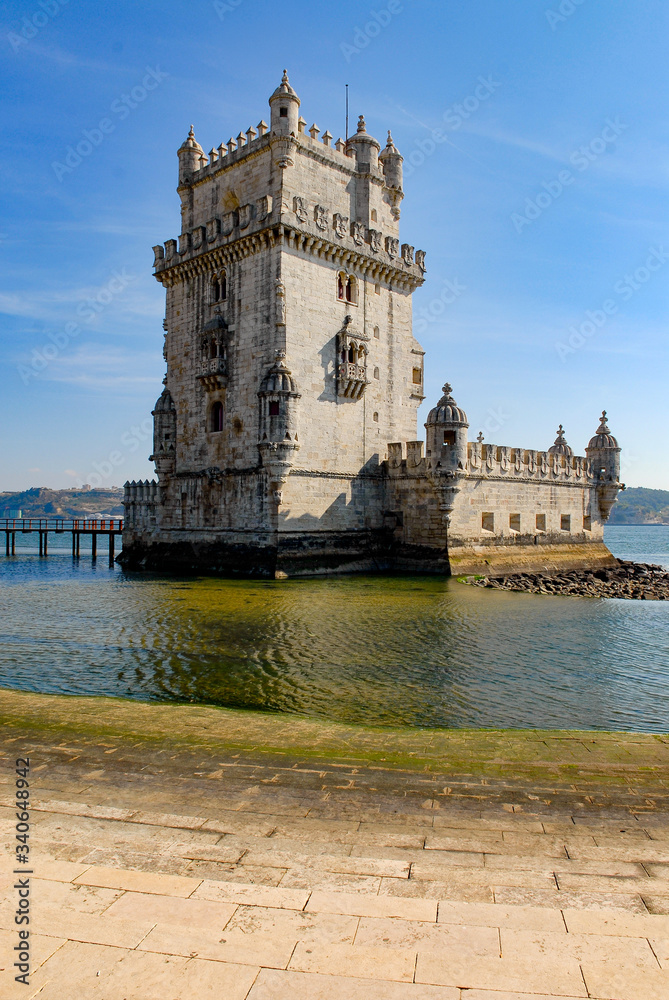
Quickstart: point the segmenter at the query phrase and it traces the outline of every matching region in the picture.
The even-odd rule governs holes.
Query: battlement
[[[218,267],[287,238],[292,247],[309,250],[332,262],[340,250],[349,254],[344,263],[366,267],[365,258],[386,267],[389,282],[407,277],[414,288],[423,281],[426,253],[399,239],[399,205],[403,197],[401,157],[388,132],[388,143],[381,153],[380,143],[367,132],[364,117],[360,116],[356,132],[345,141],[321,130],[315,122],[308,128],[306,118],[298,117],[300,101],[285,76],[269,100],[271,125],[263,120],[206,153],[195,138],[193,126],[178,151],[182,234],[154,247],[155,277],[167,284],[174,279],[166,274],[182,263],[221,249],[202,265]],[[318,242],[305,248],[290,239],[292,234],[304,234]],[[218,205],[221,214],[212,215]]]
[[[155,504],[160,498],[160,488],[158,482],[154,480],[147,480],[143,481],[133,481],[124,483],[124,505],[131,504]]]
[[[183,182],[184,186],[191,186],[202,182],[206,179],[233,167],[253,155],[268,149],[277,135],[269,130],[267,123],[263,119],[256,128],[252,127],[216,147],[212,147],[208,156],[202,151],[195,161],[191,172]],[[306,119],[299,118],[297,135],[288,137],[307,151],[312,151],[323,156],[324,161],[353,173],[357,171],[356,161],[351,149],[347,150],[346,142],[340,137],[332,144],[332,134],[326,130],[319,139],[320,130],[315,122],[306,133]],[[374,173],[383,181],[383,172],[378,168]]]
[[[510,480],[531,480],[537,482],[547,482],[585,484],[593,484],[597,479],[592,461],[586,457],[555,454],[548,451],[539,451],[470,441],[467,446],[467,463],[462,472],[465,477]],[[424,441],[411,441],[406,443],[406,455],[403,443],[388,443],[387,469],[390,476],[409,476],[422,477],[433,471],[429,455],[423,456]]]

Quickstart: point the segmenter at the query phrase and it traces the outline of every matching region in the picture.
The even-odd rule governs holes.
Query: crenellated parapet
[[[467,459],[461,471],[469,478],[486,478],[523,481],[574,483],[580,485],[588,484],[595,485],[597,481],[591,461],[585,457],[556,455],[549,452],[484,443],[467,442]],[[423,455],[424,441],[415,441],[405,443],[392,443],[388,445],[387,469],[390,476],[426,476],[433,466],[429,458]]]
[[[402,442],[390,443],[384,468],[390,480],[425,480],[438,495],[440,508],[448,525],[456,496],[467,483],[525,484],[567,487],[590,491],[602,522],[607,520],[619,491],[625,488],[619,481],[619,445],[608,428],[604,412],[597,433],[590,441],[585,456],[575,455],[566,441],[561,424],[553,446],[544,451],[482,442],[481,434],[476,442],[466,442],[467,417],[452,398],[450,385],[445,384],[443,397],[430,412],[427,423],[427,453],[423,456],[423,441],[411,441],[406,443],[406,454]],[[512,489],[508,497],[518,496]]]
[[[426,269],[425,252],[392,236],[349,219],[330,207],[318,204],[300,196],[294,197],[292,208],[281,213],[271,194],[267,194],[181,234],[178,239],[170,239],[153,247],[155,277],[164,283],[169,272],[185,263],[199,261],[206,267],[228,262],[240,256],[244,257],[269,245],[285,243],[328,260],[374,270],[392,280],[408,283],[413,289],[423,283]]]
[[[558,453],[476,442],[469,442],[467,450],[467,475],[476,478],[480,477],[523,480],[572,482],[580,485],[590,482],[593,478],[591,462],[585,457]]]
[[[158,482],[154,480],[134,481],[127,481],[124,485],[124,503],[129,503],[141,505],[148,505],[157,503],[160,498],[160,488]]]
[[[137,529],[148,529],[156,525],[156,512],[162,498],[161,488],[156,480],[133,481],[124,483],[124,496],[123,503],[125,511],[124,522],[124,530]]]
[[[402,198],[402,157],[390,138],[382,153],[379,142],[367,132],[364,117],[360,116],[356,133],[345,142],[341,137],[332,145],[332,134],[299,116],[300,101],[285,75],[270,99],[270,126],[264,120],[211,149],[208,156],[196,139],[192,126],[179,151],[179,191],[182,203],[182,233],[153,247],[155,275],[165,286],[192,274],[194,264],[218,266],[230,262],[229,254],[246,256],[287,239],[299,245],[302,239],[313,242],[318,255],[330,260],[341,253],[350,264],[376,270],[375,280],[386,280],[411,290],[424,282],[425,252],[399,239],[399,205]],[[328,198],[317,198],[308,179],[313,171],[322,172],[324,167],[336,173],[327,187]],[[221,213],[211,216],[211,205],[222,205]],[[212,194],[202,185],[212,185]]]

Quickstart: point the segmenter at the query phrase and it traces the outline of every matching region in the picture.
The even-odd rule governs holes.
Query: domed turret
[[[200,167],[200,158],[205,154],[199,143],[195,139],[193,126],[191,125],[187,138],[178,150],[179,166],[179,184],[184,183]]]
[[[467,460],[467,429],[469,425],[466,414],[457,404],[451,395],[452,387],[447,382],[443,387],[444,394],[435,407],[430,410],[425,426],[427,433],[427,453],[428,463],[432,468],[455,473],[464,471]]]
[[[569,458],[573,457],[573,449],[568,445],[564,436],[564,430],[562,425],[560,424],[558,429],[557,436],[553,445],[548,449],[548,453],[561,456],[565,456]]]
[[[267,372],[263,378],[260,386],[259,395],[264,396],[268,394],[286,394],[300,397],[299,395],[296,382],[292,375],[291,371],[287,368],[285,361],[286,353],[280,350],[277,354],[275,362]]]
[[[285,482],[293,461],[294,453],[299,447],[297,431],[297,402],[300,397],[295,380],[285,362],[285,352],[281,351],[277,353],[275,362],[268,370],[262,380],[258,394],[260,403],[260,438],[258,444],[263,466],[268,472],[271,490],[277,503],[281,502],[281,485]]]
[[[287,71],[284,69],[281,83],[274,92],[269,99],[269,103],[271,111],[270,126],[271,132],[278,135],[298,135],[298,113],[301,101],[289,83]]]
[[[152,412],[154,419],[153,452],[149,460],[154,462],[159,481],[174,473],[175,469],[176,449],[176,408],[169,390],[165,388],[158,399]]]
[[[598,484],[597,489],[597,495],[600,512],[603,521],[607,520],[614,502],[620,489],[624,489],[624,485],[619,483],[620,471],[620,448],[616,439],[611,433],[607,425],[607,413],[603,411],[596,433],[590,440],[585,453],[591,464],[591,474]]]
[[[620,450],[617,440],[611,433],[606,423],[607,417],[606,411],[603,411],[600,420],[600,424],[595,435],[590,440],[587,448],[586,453],[592,450],[600,450],[615,449]]]
[[[348,145],[355,153],[357,170],[361,172],[366,172],[375,171],[378,166],[379,158],[380,145],[378,141],[367,133],[364,116],[360,114],[358,122],[357,131],[348,141]]]
[[[386,186],[392,190],[402,191],[403,179],[402,166],[403,158],[395,146],[389,129],[387,144],[383,151],[380,153],[379,157],[383,170]]]

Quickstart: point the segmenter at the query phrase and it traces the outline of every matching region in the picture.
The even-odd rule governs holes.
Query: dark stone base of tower
[[[449,563],[444,551],[423,546],[403,545],[394,540],[392,531],[382,529],[378,531],[309,533],[290,534],[258,540],[253,544],[198,537],[192,540],[183,537],[163,542],[137,537],[125,545],[118,560],[126,570],[147,570],[189,575],[202,573],[233,577],[277,578],[355,573],[409,572],[449,575]]]

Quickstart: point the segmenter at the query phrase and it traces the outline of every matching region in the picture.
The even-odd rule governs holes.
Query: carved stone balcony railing
[[[200,364],[196,377],[203,385],[206,390],[214,390],[227,386],[228,380],[228,375],[227,362],[225,358],[220,357],[216,358],[203,360]]]
[[[347,397],[356,399],[361,396],[368,382],[365,366],[347,362],[341,362],[338,367],[337,376],[337,390],[339,395],[343,395]]]

